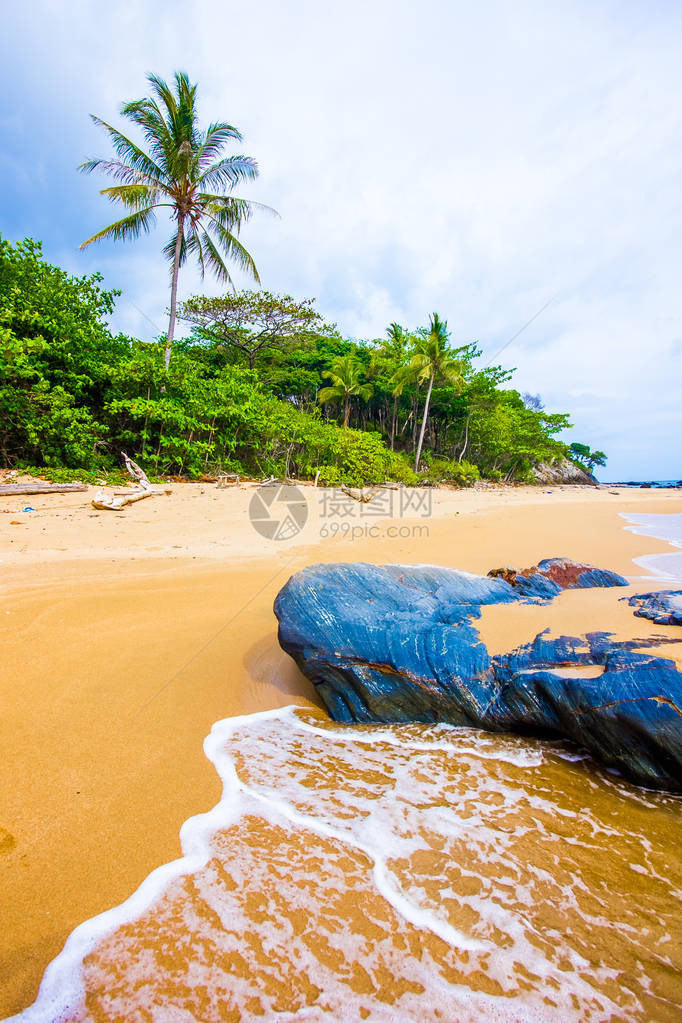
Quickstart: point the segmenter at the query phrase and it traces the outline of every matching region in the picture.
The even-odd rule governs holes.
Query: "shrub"
[[[428,470],[425,479],[433,483],[447,483],[462,487],[472,486],[480,477],[479,469],[474,465],[465,461],[457,462],[445,459],[432,458],[430,461]]]

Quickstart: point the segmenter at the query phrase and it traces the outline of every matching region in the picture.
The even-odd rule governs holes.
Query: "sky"
[[[549,411],[569,411],[574,428],[562,438],[587,443],[609,454],[602,480],[682,479],[682,5],[676,0],[641,2],[501,0],[366,0],[233,3],[228,0],[120,0],[115,4],[34,0],[5,14],[0,42],[0,234],[12,241],[28,235],[42,241],[46,258],[77,274],[102,272],[105,286],[122,290],[112,322],[115,329],[150,340],[166,326],[169,272],[160,252],[171,227],[161,222],[152,236],[133,243],[105,243],[81,252],[78,244],[118,215],[98,191],[109,182],[76,173],[85,158],[110,155],[106,138],[88,119],[91,112],[122,127],[120,103],[146,95],[148,71],[169,78],[182,69],[197,83],[201,119],[235,123],[246,137],[240,151],[257,158],[261,177],[238,193],[275,207],[281,217],[257,216],[241,233],[268,290],[317,299],[317,309],[347,337],[376,339],[393,320],[411,328],[425,325],[434,309],[448,321],[454,345],[477,340],[487,360],[516,370],[512,386],[540,396]],[[180,297],[221,288],[187,268],[180,279]]]

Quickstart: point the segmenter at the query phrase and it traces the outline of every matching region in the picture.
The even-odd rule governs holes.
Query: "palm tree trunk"
[[[344,428],[348,427],[350,412],[350,396],[346,394],[344,423],[343,424]]]
[[[178,222],[178,231],[176,239],[172,276],[171,292],[170,315],[167,341],[164,354],[165,368],[167,372],[170,362],[176,319],[176,312],[177,292],[180,258],[182,244],[184,225],[184,217],[180,216]]]
[[[413,399],[413,410],[412,433],[412,448],[413,452],[416,451],[417,441],[418,406],[419,395],[418,386]]]
[[[429,385],[425,402],[424,411],[416,452],[415,461],[415,472],[419,472],[419,464],[429,407],[433,384],[434,383],[435,371],[432,371],[429,382]]]

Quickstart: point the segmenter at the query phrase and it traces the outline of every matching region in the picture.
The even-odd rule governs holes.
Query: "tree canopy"
[[[255,475],[296,475],[329,484],[372,484],[391,479],[413,484],[424,480],[469,484],[480,476],[493,480],[530,480],[533,465],[569,456],[589,468],[602,463],[603,453],[575,443],[570,449],[557,438],[570,424],[567,414],[550,412],[510,387],[510,372],[496,366],[478,369],[480,351],[474,342],[452,348],[445,320],[433,313],[427,326],[409,329],[392,323],[383,338],[361,341],[345,338],[315,310],[313,300],[249,291],[217,300],[189,300],[188,308],[225,310],[224,325],[194,323],[192,335],[177,342],[169,369],[164,362],[164,337],[151,344],[113,333],[107,324],[118,293],[103,289],[100,275],[75,277],[43,260],[40,245],[29,240],[13,245],[0,238],[0,463],[99,473],[115,468],[123,448],[151,474],[196,477],[224,470]]]
[[[257,357],[267,350],[289,346],[296,340],[323,326],[322,316],[314,309],[314,299],[298,301],[287,295],[279,296],[267,291],[244,290],[219,297],[196,296],[181,304],[179,318],[195,327],[195,337],[234,348],[245,356],[252,370]]]
[[[595,466],[604,466],[608,458],[603,451],[597,450],[592,451],[589,445],[575,442],[570,445],[570,457],[582,465],[588,472],[592,472]]]

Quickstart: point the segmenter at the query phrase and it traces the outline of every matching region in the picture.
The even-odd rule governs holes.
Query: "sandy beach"
[[[492,654],[529,639],[545,627],[575,635],[599,628],[627,638],[660,632],[682,641],[682,628],[659,629],[636,618],[621,598],[634,591],[663,588],[670,583],[647,575],[632,559],[670,550],[669,544],[630,532],[620,513],[682,513],[680,492],[611,488],[484,488],[467,491],[433,490],[430,508],[406,509],[400,517],[372,517],[358,504],[344,516],[331,515],[321,492],[307,486],[308,521],[298,536],[279,542],[266,540],[252,527],[247,510],[255,488],[245,484],[221,491],[211,484],[176,484],[170,496],[144,501],[121,513],[95,512],[89,504],[93,493],[0,498],[0,638],[2,654],[2,759],[0,765],[0,852],[2,856],[0,955],[0,1016],[19,1011],[34,1000],[43,972],[75,926],[125,899],[155,867],[180,855],[179,828],[189,816],[209,809],[220,797],[219,779],[201,747],[214,722],[227,717],[294,704],[316,706],[315,694],[277,643],[272,600],[291,573],[319,561],[433,563],[479,573],[504,565],[527,567],[544,557],[567,556],[619,572],[631,579],[632,589],[567,591],[550,606],[488,607],[480,631]],[[665,653],[682,664],[682,644],[668,647]],[[350,527],[332,532],[330,522]]]

